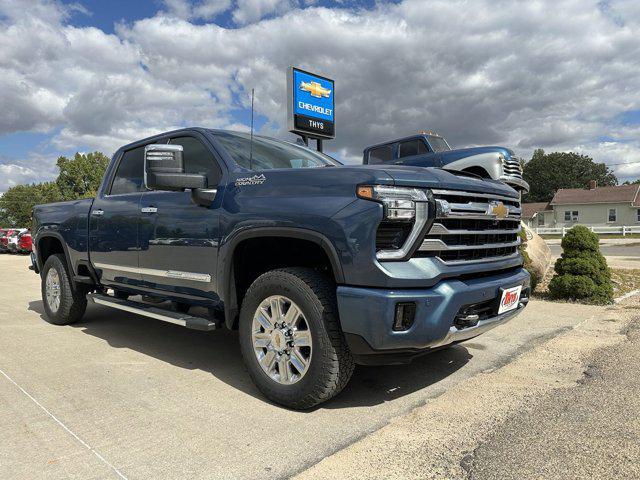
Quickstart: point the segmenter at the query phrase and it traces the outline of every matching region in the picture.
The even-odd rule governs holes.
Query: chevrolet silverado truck
[[[241,352],[251,378],[268,399],[291,408],[307,409],[339,393],[349,380],[356,364],[406,363],[418,355],[475,337],[517,315],[528,302],[530,281],[518,250],[521,209],[517,192],[502,183],[442,170],[392,165],[345,166],[326,155],[293,143],[228,131],[192,128],[157,135],[122,147],[114,155],[95,198],[36,206],[34,210],[32,269],[40,274],[43,303],[48,322],[61,326],[81,320],[89,302],[198,330],[238,329]]]
[[[444,168],[450,170],[457,170],[472,173],[484,178],[489,178],[506,183],[515,189],[525,193],[529,191],[529,185],[522,177],[521,159],[517,158],[512,150],[503,147],[493,146],[458,149],[452,149],[443,137],[433,132],[422,132],[417,135],[402,138],[367,147],[364,151],[363,164],[393,164]]]

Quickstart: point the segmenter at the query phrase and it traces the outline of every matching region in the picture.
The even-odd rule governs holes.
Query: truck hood
[[[519,197],[518,193],[513,189],[507,185],[501,182],[489,179],[485,179],[460,172],[449,171],[438,168],[432,168],[398,165],[381,165],[397,186],[411,186],[429,188],[460,190],[471,191],[481,193],[489,193],[517,198]]]
[[[514,155],[513,151],[504,147],[494,146],[488,146],[484,147],[475,147],[460,149],[456,149],[448,151],[440,152],[441,157],[444,164],[450,163],[459,159],[481,154],[490,153],[502,153],[507,159]]]

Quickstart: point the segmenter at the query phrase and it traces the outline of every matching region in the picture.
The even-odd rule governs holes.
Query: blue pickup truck
[[[308,409],[336,395],[348,382],[356,364],[407,363],[415,356],[472,338],[508,320],[523,309],[529,298],[529,278],[518,250],[521,209],[517,192],[503,183],[439,169],[388,165],[346,166],[321,153],[292,143],[230,131],[191,128],[165,133],[124,146],[114,154],[96,198],[37,206],[34,210],[32,269],[41,276],[42,299],[49,323],[67,325],[82,319],[88,301],[198,330],[238,329],[241,351],[251,378],[268,399],[291,408]]]
[[[527,193],[530,185],[522,177],[522,160],[510,149],[498,146],[488,146],[457,149],[452,149],[444,138],[439,134],[429,131],[406,137],[388,141],[365,148],[363,158],[363,164],[390,164],[430,167],[436,167],[472,173],[484,178],[489,178],[502,181],[516,190]]]

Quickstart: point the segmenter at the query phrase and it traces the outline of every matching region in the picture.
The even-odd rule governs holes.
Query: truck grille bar
[[[522,170],[520,161],[517,157],[512,157],[512,158],[504,162],[504,175],[517,178],[522,179]]]
[[[506,196],[449,190],[432,190],[436,206],[436,219],[416,252],[416,256],[435,257],[448,264],[475,263],[479,262],[500,260],[518,257],[517,249],[521,242],[519,236],[520,229],[521,207],[518,199]]]

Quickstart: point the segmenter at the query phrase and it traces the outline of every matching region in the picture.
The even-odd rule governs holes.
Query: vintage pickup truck
[[[67,325],[83,318],[88,301],[194,329],[239,328],[239,343],[250,376],[267,398],[291,408],[308,409],[336,395],[348,383],[356,363],[404,363],[421,354],[474,337],[517,315],[529,300],[529,277],[518,251],[521,208],[517,192],[501,182],[441,170],[389,165],[344,166],[326,155],[296,144],[229,131],[190,128],[161,134],[124,146],[114,154],[96,198],[37,206],[34,210],[32,269],[40,274],[44,307],[49,323]]]
[[[364,151],[363,164],[392,164],[428,167],[436,167],[473,173],[482,177],[502,181],[517,190],[525,193],[529,191],[529,185],[522,177],[521,159],[517,158],[512,150],[504,147],[494,146],[452,149],[443,137],[433,132],[429,131],[367,147]]]

